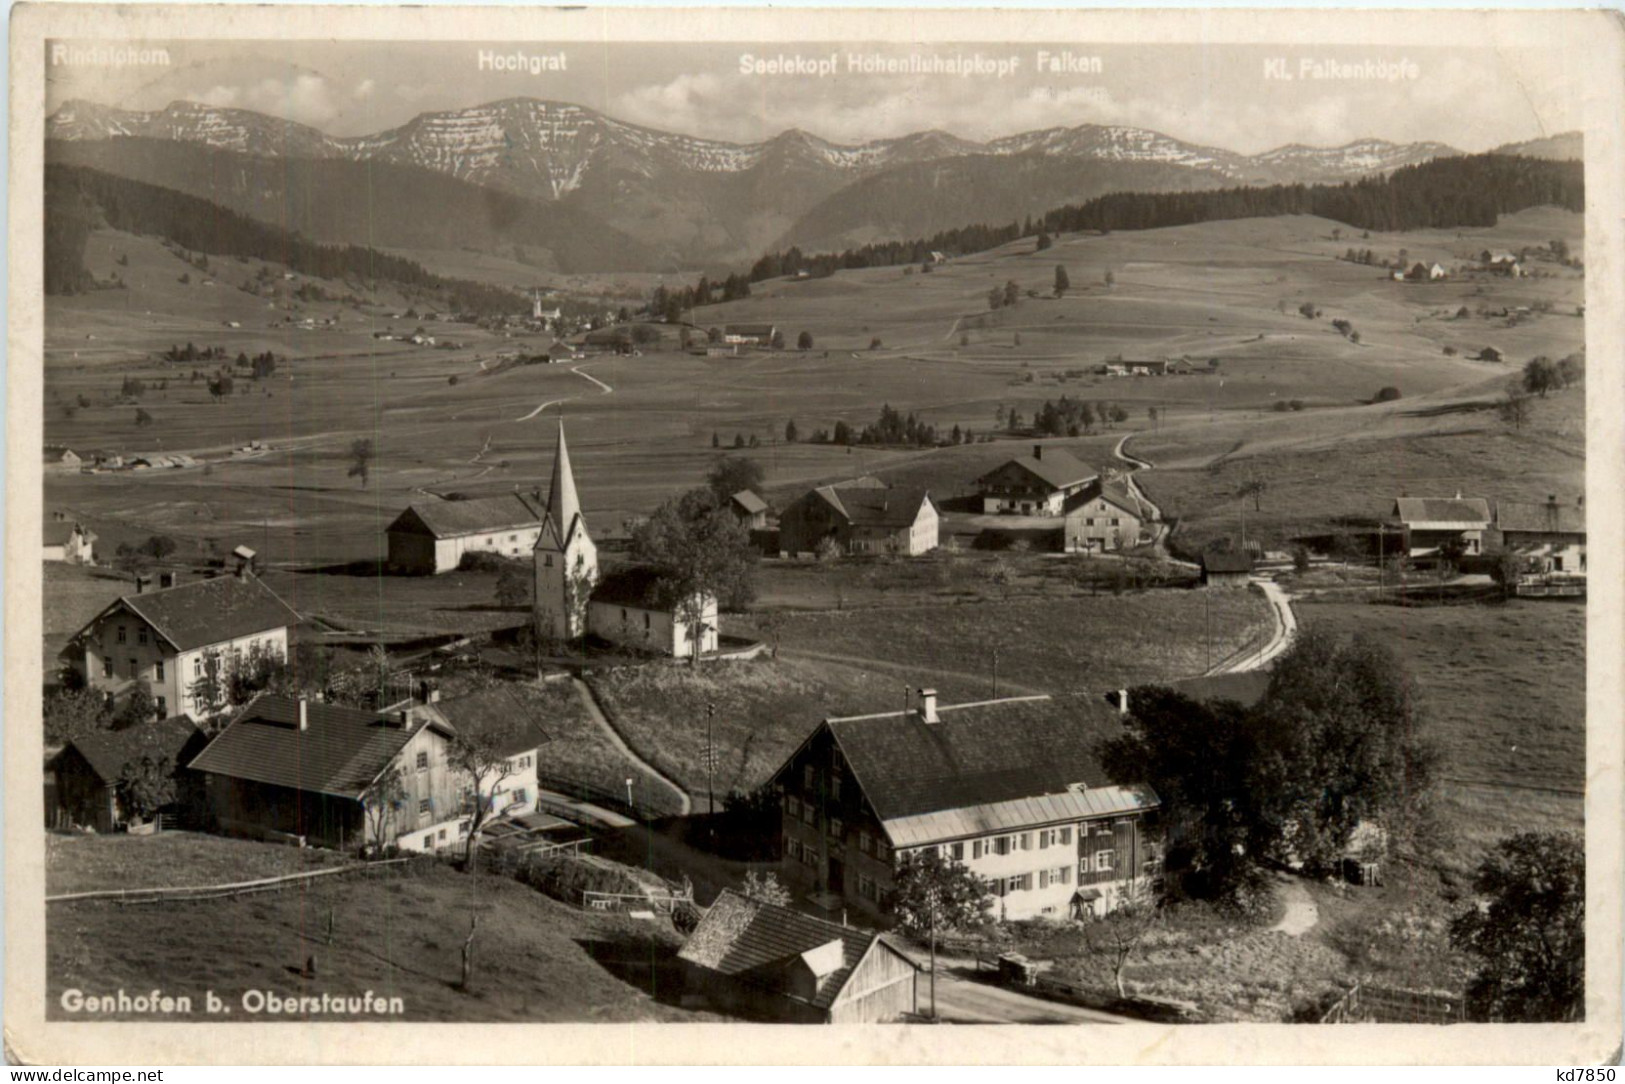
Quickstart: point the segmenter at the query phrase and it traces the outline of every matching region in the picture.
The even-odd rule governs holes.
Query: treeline
[[[1477,155],[1434,160],[1398,169],[1389,175],[1336,185],[1282,185],[1177,193],[1116,193],[1049,211],[1041,221],[1045,229],[1069,232],[1159,228],[1217,220],[1301,214],[1327,218],[1359,229],[1387,231],[1496,225],[1499,215],[1548,204],[1579,212],[1584,208],[1583,164],[1498,155]]]
[[[1151,229],[1219,220],[1301,214],[1325,217],[1361,229],[1385,231],[1495,225],[1499,215],[1548,204],[1579,212],[1584,208],[1583,163],[1487,154],[1438,159],[1399,169],[1389,175],[1335,185],[1280,185],[1169,193],[1119,192],[1051,210],[1033,222],[969,226],[937,233],[930,238],[875,243],[837,253],[810,255],[795,247],[763,256],[750,268],[749,281],[803,273],[819,276],[846,269],[918,263],[929,268],[932,252],[956,255],[984,251],[1026,236],[1065,232]]]
[[[1024,225],[1013,221],[1003,226],[973,225],[939,232],[926,239],[904,240],[873,243],[838,253],[813,255],[805,254],[797,247],[764,255],[750,268],[749,281],[754,282],[776,277],[806,273],[814,277],[828,276],[838,270],[915,263],[928,267],[934,252],[952,255],[983,251],[1015,240],[1024,235]]]
[[[672,290],[662,284],[656,287],[647,306],[651,315],[665,319],[669,323],[681,323],[684,313],[694,308],[742,299],[750,296],[750,281],[743,275],[734,273],[716,283],[703,274],[695,285]]]
[[[84,167],[53,164],[46,167],[46,293],[73,293],[93,285],[84,263],[84,249],[91,228],[100,223],[117,230],[166,238],[188,249],[213,255],[252,258],[282,264],[296,272],[324,279],[386,280],[398,285],[443,293],[455,311],[479,314],[525,311],[529,301],[512,291],[465,280],[441,278],[415,262],[357,245],[324,245],[249,218],[207,200]]]

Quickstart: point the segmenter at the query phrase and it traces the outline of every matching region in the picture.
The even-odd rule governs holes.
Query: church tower
[[[588,599],[599,578],[597,552],[581,513],[561,417],[546,515],[533,552],[535,587],[535,620],[538,633],[558,641],[574,640],[586,632]]]

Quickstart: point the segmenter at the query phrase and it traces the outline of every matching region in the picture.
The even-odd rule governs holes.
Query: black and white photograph
[[[805,1052],[835,1033],[893,1057],[1022,1060],[974,1039],[1024,1024],[1074,1063],[1138,1033],[1194,1043],[1246,1024],[1341,1045],[1344,1060],[1517,1057],[1519,1023],[1580,1064],[1609,1057],[1619,1035],[1619,219],[1597,209],[1620,196],[1620,22],[1600,13],[1200,13],[745,11],[390,10],[111,8],[32,5],[14,25],[7,605],[8,989],[29,952],[27,1027],[55,1062],[74,1057],[52,1029],[139,1023],[130,1050],[202,1024],[217,1056],[309,1060],[290,1034],[345,1023],[355,1041],[435,1024],[623,1025],[676,1044],[703,1026],[779,1025],[702,1059],[775,1060],[775,1033]],[[1360,1042],[1367,1024],[1409,1025],[1391,1052]]]

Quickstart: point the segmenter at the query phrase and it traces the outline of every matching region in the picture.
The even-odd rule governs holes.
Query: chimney
[[[1041,460],[1043,448],[1041,444],[1033,444],[1033,458],[1036,460]]]
[[[1583,507],[1585,498],[1582,493],[1577,499],[1577,507]]]
[[[142,594],[151,581],[148,576],[137,575],[135,578],[135,594]]]
[[[165,589],[175,587],[179,581],[179,573],[172,571],[168,571],[159,573],[159,585],[160,589]]]
[[[919,709],[921,720],[928,724],[934,724],[940,721],[937,708],[937,691],[933,688],[920,688],[919,693]]]
[[[309,726],[308,700],[301,696],[298,701],[298,727],[300,731],[307,731]]]

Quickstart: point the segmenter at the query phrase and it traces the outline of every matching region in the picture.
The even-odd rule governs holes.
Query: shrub
[[[1378,403],[1394,401],[1401,398],[1401,392],[1397,387],[1391,386],[1385,386],[1378,391],[1375,396],[1373,401]]]
[[[1277,400],[1272,407],[1275,412],[1287,412],[1289,408],[1287,401],[1283,400]]]
[[[1304,401],[1300,399],[1293,399],[1289,401],[1289,405],[1292,411],[1302,411],[1305,406]]]
[[[495,553],[488,552],[468,551],[463,554],[457,567],[459,571],[478,572],[500,572],[507,568],[520,563]]]

